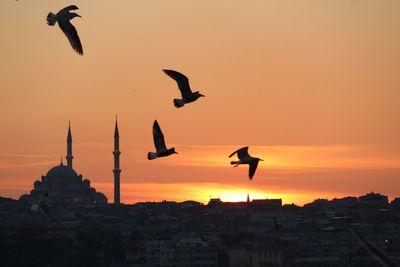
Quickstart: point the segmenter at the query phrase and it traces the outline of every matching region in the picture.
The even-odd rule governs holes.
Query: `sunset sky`
[[[65,158],[68,121],[72,122],[74,168],[113,202],[113,133],[116,114],[119,122],[121,155],[121,201],[125,203],[167,200],[181,201],[190,199],[207,203],[211,195],[226,201],[244,201],[248,192],[251,198],[282,198],[284,203],[304,204],[316,198],[330,198],[379,192],[392,198],[400,195],[400,0],[334,0],[274,0],[233,1],[229,0],[170,1],[124,0],[117,1],[1,0],[0,5],[0,196],[16,198],[33,188],[33,182]],[[70,4],[78,5],[81,18],[72,19],[83,45],[84,57],[75,54],[58,26],[49,27],[45,20],[49,11],[55,12]],[[178,110],[171,101],[180,96],[176,83],[161,71],[166,68],[180,71],[189,77],[192,89],[207,96]],[[179,154],[151,161],[146,160],[147,152],[154,151],[151,128],[155,118],[159,122],[168,145],[175,147]],[[250,154],[264,159],[251,182],[247,178],[247,166],[232,168],[228,154],[248,144]]]

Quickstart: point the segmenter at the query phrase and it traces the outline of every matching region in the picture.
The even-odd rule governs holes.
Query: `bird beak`
[[[82,18],[83,17],[77,14],[77,18],[78,17]]]
[[[265,161],[263,159],[259,159],[261,161]]]
[[[205,97],[205,95],[201,94],[200,93],[200,97]]]
[[[176,154],[180,154],[178,152],[174,152]]]

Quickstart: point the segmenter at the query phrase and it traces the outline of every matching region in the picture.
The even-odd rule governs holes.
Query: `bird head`
[[[81,16],[79,14],[75,13],[70,13],[72,14],[72,18],[76,17],[80,17],[81,19]]]
[[[175,148],[170,149],[172,150],[173,154],[179,154],[179,153],[175,151]]]

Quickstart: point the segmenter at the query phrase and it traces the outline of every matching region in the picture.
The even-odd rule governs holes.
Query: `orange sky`
[[[67,123],[71,119],[74,144],[74,167],[112,200],[112,154],[114,118],[118,113],[121,135],[122,201],[126,203],[149,200],[178,200],[193,199],[205,202],[211,196],[231,200],[244,199],[247,193],[259,197],[282,197],[285,203],[304,203],[318,197],[336,197],[376,191],[393,197],[400,195],[400,126],[398,122],[400,111],[400,48],[400,1],[388,1],[272,1],[258,0],[250,1],[117,1],[8,1],[0,1],[0,60],[0,195],[15,197],[32,189],[33,182],[65,156]],[[56,11],[69,4],[77,4],[82,17],[73,20],[83,44],[85,55],[81,57],[75,54],[58,27],[48,27],[44,20],[49,11]],[[175,69],[189,75],[192,88],[200,91],[207,96],[181,109],[174,108],[171,100],[179,95],[175,82],[161,72],[163,68]],[[265,159],[251,183],[247,180],[247,167],[232,168],[227,157],[234,149],[250,144],[250,153]],[[147,151],[153,150],[151,128],[154,118],[158,120],[168,143],[175,146],[180,154],[150,162],[146,160]]]

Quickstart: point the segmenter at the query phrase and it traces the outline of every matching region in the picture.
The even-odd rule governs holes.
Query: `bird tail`
[[[232,165],[236,165],[233,167],[236,167],[240,165],[240,162],[238,161],[231,161],[230,164]]]
[[[183,107],[185,103],[184,102],[182,99],[174,99],[173,102],[175,107],[178,108]]]
[[[48,25],[53,26],[54,26],[57,21],[56,16],[54,13],[50,12],[47,16],[46,20]]]
[[[157,158],[157,154],[152,152],[148,152],[147,159],[148,157],[148,160],[156,159]]]

